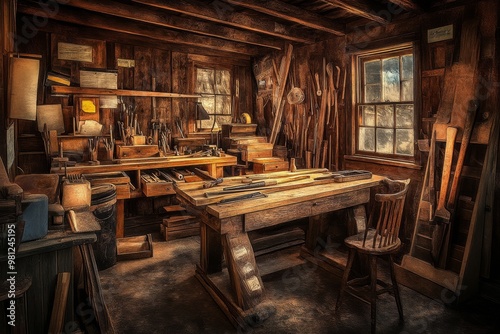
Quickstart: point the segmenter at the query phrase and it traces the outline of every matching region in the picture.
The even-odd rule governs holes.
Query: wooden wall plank
[[[185,99],[172,98],[172,108],[170,124],[171,124],[173,137],[180,137],[180,133],[175,124],[176,119],[179,119],[184,133],[193,132],[195,127],[195,123],[192,115],[195,114],[190,109],[194,110],[194,104]],[[172,54],[172,92],[177,93],[187,93],[189,88],[188,83],[191,80],[188,77],[188,55],[184,53],[174,52]]]

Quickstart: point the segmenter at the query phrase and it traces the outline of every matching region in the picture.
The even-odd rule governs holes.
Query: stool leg
[[[400,319],[402,321],[404,321],[402,304],[400,298],[399,290],[394,271],[394,264],[392,255],[389,255],[390,270],[390,274],[392,282],[394,295],[396,302]]]
[[[345,293],[345,289],[347,286],[347,284],[349,276],[354,260],[355,254],[355,250],[353,249],[349,249],[348,258],[348,259],[342,280],[336,303],[335,312],[337,312],[342,302],[342,299]]]
[[[376,317],[377,311],[376,313],[377,293],[377,257],[370,254],[368,259],[370,268],[370,295],[371,317],[371,333],[374,334],[376,331]]]

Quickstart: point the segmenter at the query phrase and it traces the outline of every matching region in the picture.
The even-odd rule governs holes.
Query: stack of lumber
[[[196,216],[188,215],[185,208],[179,205],[164,206],[165,211],[169,213],[169,217],[163,219],[162,224],[160,224],[160,230],[161,234],[166,241],[193,236],[199,235],[199,230],[200,226],[199,221]]]

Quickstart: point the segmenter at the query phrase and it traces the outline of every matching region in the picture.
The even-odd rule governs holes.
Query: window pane
[[[204,97],[198,98],[198,101],[201,102],[206,111],[210,114],[213,114],[215,111],[215,97],[213,96],[209,97]]]
[[[360,125],[369,126],[375,126],[375,110],[374,106],[361,106],[360,109],[360,117],[361,115]]]
[[[214,94],[214,70],[212,69],[207,69],[197,68],[196,75],[196,83],[195,92],[200,93]]]
[[[381,82],[380,74],[381,72],[381,64],[380,60],[376,60],[372,61],[368,61],[364,63],[365,71],[365,85],[368,84],[380,84]]]
[[[219,70],[215,72],[216,77],[215,78],[215,93],[218,94],[224,94],[229,95],[230,93],[230,75],[229,71],[225,70]]]
[[[228,96],[216,96],[216,114],[227,114],[231,115],[231,98]]]
[[[399,61],[399,57],[393,57],[391,58],[383,59],[382,63],[383,69],[383,102],[395,102],[400,101],[400,78]]]
[[[376,151],[379,153],[393,154],[393,142],[394,130],[390,129],[377,129],[376,134],[377,134],[376,143],[377,141],[376,147],[377,147]]]
[[[378,105],[377,108],[377,127],[393,128],[394,126],[394,114],[393,105]]]
[[[413,101],[413,81],[411,80],[407,81],[403,81],[402,84],[402,92],[401,101]]]
[[[379,85],[369,85],[365,86],[365,101],[363,101],[367,103],[374,102],[380,102],[381,100],[381,86]]]
[[[396,128],[409,128],[413,129],[414,115],[414,109],[413,105],[407,104],[403,104],[405,105],[396,105]]]
[[[375,150],[375,129],[373,128],[360,127],[359,130],[359,142],[358,146],[360,151],[369,151],[374,152]]]
[[[397,129],[396,132],[396,152],[397,154],[408,155],[413,155],[414,153],[414,133],[413,129]]]
[[[402,80],[408,80],[413,78],[413,55],[406,55],[401,57],[402,59],[402,77],[401,75]]]

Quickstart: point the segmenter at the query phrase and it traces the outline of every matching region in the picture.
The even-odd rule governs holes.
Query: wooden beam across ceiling
[[[59,11],[51,18],[59,21],[114,31],[124,33],[152,38],[160,41],[185,45],[192,46],[209,48],[227,52],[239,53],[253,56],[265,54],[269,51],[263,48],[242,43],[228,41],[211,37],[198,35],[192,33],[175,31],[140,22],[136,22],[107,15],[99,14],[85,10],[69,8],[60,6]],[[30,15],[37,15],[40,17],[46,17],[46,14],[40,6],[33,2],[25,3],[18,3],[18,12]]]
[[[283,41],[251,32],[224,26],[212,24],[204,21],[186,17],[171,16],[171,12],[162,11],[148,6],[135,5],[115,1],[83,0],[71,0],[68,4],[70,6],[95,12],[124,18],[156,25],[167,28],[171,28],[218,38],[261,46],[277,50],[281,50],[284,45]]]
[[[422,10],[421,9],[420,6],[413,1],[411,0],[388,0],[389,2],[402,8],[408,11],[414,12],[418,12]]]
[[[379,14],[383,8],[373,1],[359,0],[320,0],[335,7],[341,8],[351,14],[384,24],[390,22],[385,18]]]
[[[226,62],[239,62],[238,65],[243,66],[249,66],[251,60],[251,56],[246,55],[239,53],[221,51],[221,50],[205,48],[194,46],[189,46],[160,41],[149,37],[128,34],[119,32],[79,25],[53,20],[49,20],[46,25],[40,26],[40,31],[56,34],[60,34],[62,31],[69,36],[77,36],[83,38],[105,40],[108,42],[133,45],[172,51],[177,52],[202,55],[213,57],[224,58]],[[29,20],[29,16],[25,17]]]
[[[345,26],[327,19],[320,15],[310,11],[307,11],[299,7],[295,6],[276,0],[226,0],[228,3],[241,6],[250,9],[286,20],[311,28],[327,32],[331,34],[342,36],[345,34]]]
[[[165,0],[132,0],[135,2],[171,11],[209,21],[227,25],[267,35],[278,37],[292,42],[310,44],[316,41],[315,37],[308,32],[304,30],[286,26],[275,21],[271,18],[263,17],[255,17],[241,12],[237,12],[234,7],[225,2],[219,1],[214,1],[210,3],[192,0],[179,0],[175,1]]]

